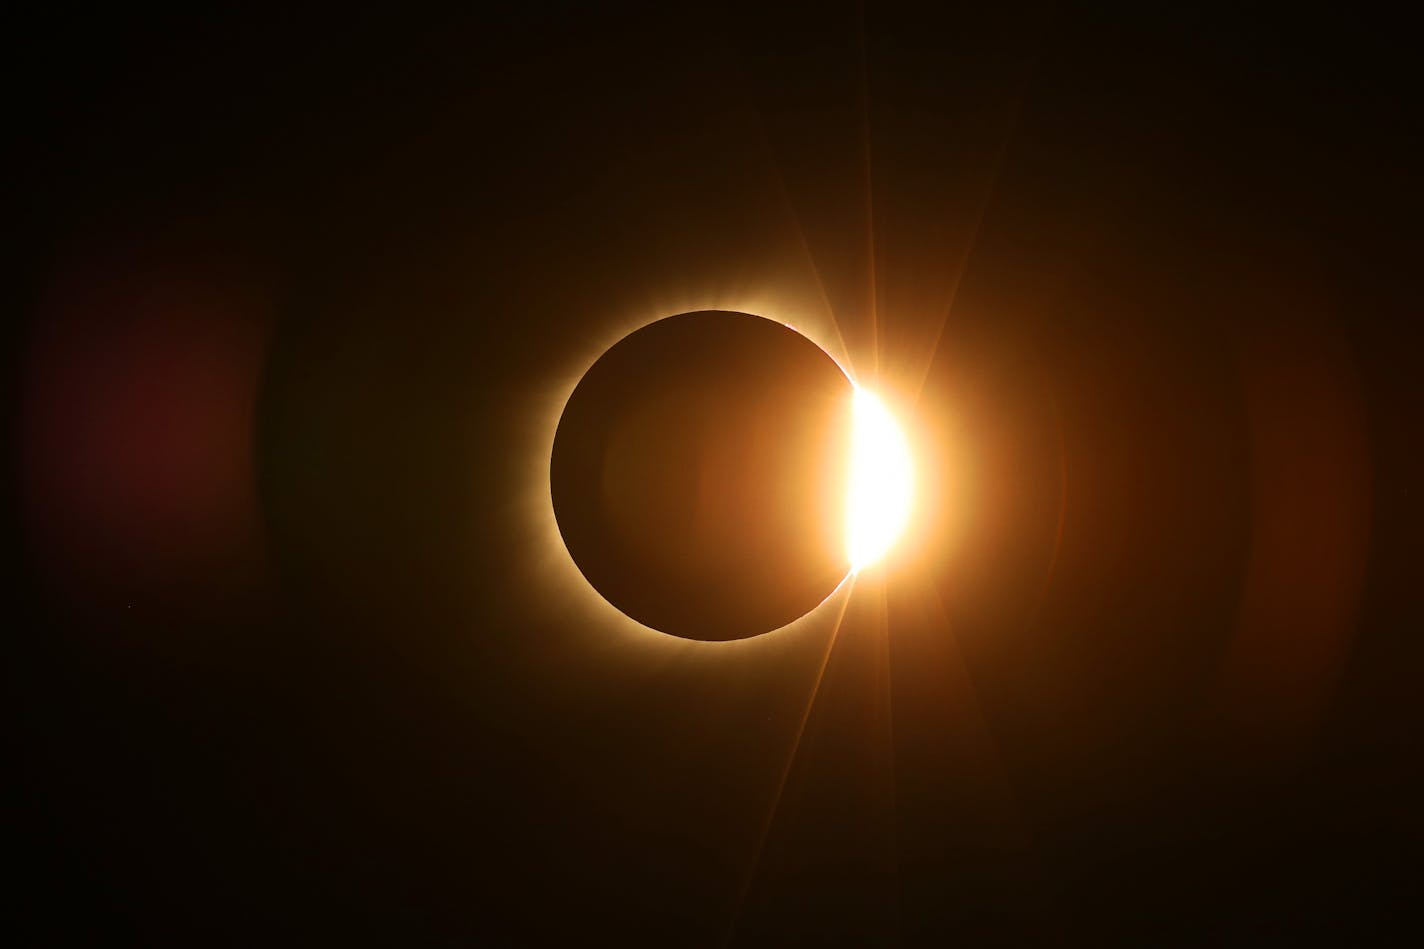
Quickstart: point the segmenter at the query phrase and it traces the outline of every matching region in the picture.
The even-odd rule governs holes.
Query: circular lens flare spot
[[[903,532],[908,520],[914,489],[913,471],[906,439],[895,419],[877,396],[857,385],[853,397],[851,453],[846,525],[847,553],[853,570],[860,570],[878,561]]]

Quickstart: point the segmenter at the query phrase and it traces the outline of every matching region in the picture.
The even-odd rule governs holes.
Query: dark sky
[[[15,486],[9,515],[21,555],[5,662],[7,921],[23,944],[603,943],[666,945],[1168,944],[1368,941],[1417,922],[1424,617],[1418,603],[1418,120],[1412,35],[1381,10],[1057,5],[595,8],[338,14],[10,10],[5,13]],[[745,309],[842,334],[852,362],[906,406],[943,502],[923,515],[912,550],[851,598],[833,648],[825,624],[731,645],[638,636],[579,587],[546,517],[548,447],[563,399],[597,352],[653,317],[702,308]]]

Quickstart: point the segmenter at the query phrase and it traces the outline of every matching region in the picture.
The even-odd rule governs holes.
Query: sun
[[[847,553],[853,572],[861,570],[880,560],[904,531],[909,517],[914,491],[914,473],[907,442],[895,418],[875,394],[856,385],[853,391],[851,453],[846,518]]]

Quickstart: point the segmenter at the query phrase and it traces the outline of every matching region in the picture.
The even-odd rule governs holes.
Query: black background
[[[24,552],[6,654],[8,921],[27,943],[539,942],[1079,943],[1350,942],[1417,926],[1421,632],[1415,444],[1418,190],[1411,34],[1380,11],[1185,5],[1169,10],[1056,7],[724,7],[377,14],[7,12],[7,114],[18,471],[25,469],[46,303],[94,259],[194,271],[221,295],[238,286],[266,340],[251,423],[260,569],[214,561],[134,582],[114,553],[47,554],[32,487],[10,509]],[[853,600],[784,787],[777,791],[827,639],[811,629],[771,647],[711,654],[633,640],[593,611],[550,611],[528,499],[568,376],[641,319],[752,298],[814,307],[819,284],[862,368],[877,351],[886,389],[922,390],[917,425],[953,418],[977,462],[976,513],[955,544],[924,542],[900,589]],[[1270,671],[1220,687],[1247,622],[1265,509],[1300,527],[1276,588],[1280,666],[1297,649],[1292,608],[1342,577],[1339,617],[1298,621],[1342,636],[1325,685],[1278,717]],[[1262,424],[1317,472],[1357,465],[1369,500],[1261,460]],[[1253,365],[1319,367],[1327,394],[1301,402]],[[1361,549],[1311,530],[1314,512],[1338,509]],[[1322,404],[1348,447],[1308,434]]]

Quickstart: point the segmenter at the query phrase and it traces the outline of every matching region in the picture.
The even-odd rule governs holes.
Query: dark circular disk
[[[618,610],[654,629],[689,639],[720,641],[745,638],[779,628],[809,612],[834,591],[849,569],[844,540],[844,508],[852,386],[837,364],[812,341],[780,323],[743,313],[701,310],[666,318],[637,330],[609,349],[586,373],[566,404],[555,436],[550,473],[553,506],[559,530],[575,563],[594,588]]]

